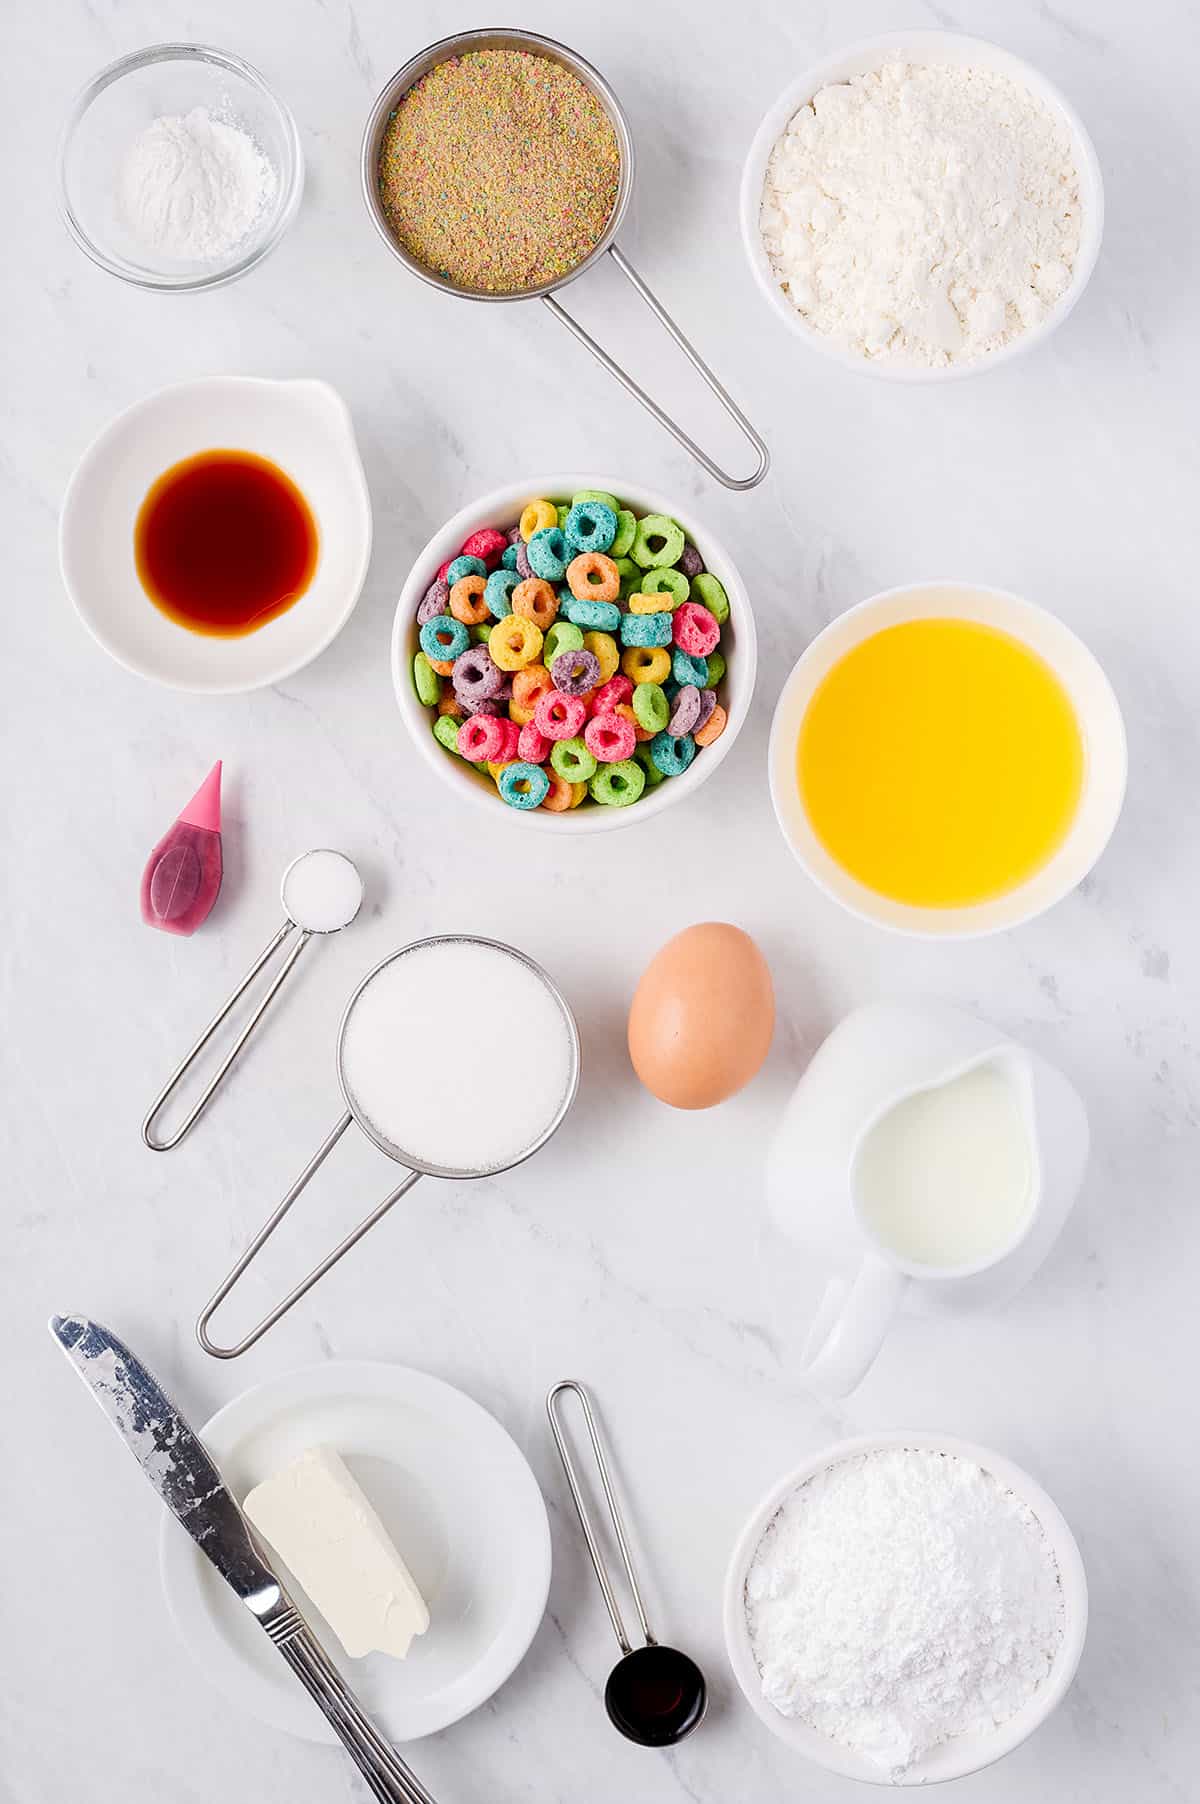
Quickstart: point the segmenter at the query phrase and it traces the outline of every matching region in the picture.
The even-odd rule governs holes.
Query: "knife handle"
[[[320,1709],[381,1804],[435,1804],[429,1793],[368,1717],[298,1612],[289,1606],[261,1625]]]

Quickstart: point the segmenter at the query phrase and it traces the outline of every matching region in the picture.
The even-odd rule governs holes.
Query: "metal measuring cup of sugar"
[[[415,941],[388,956],[363,978],[349,999],[338,1030],[336,1058],[338,1080],[345,1105],[344,1112],[209,1301],[196,1324],[197,1338],[205,1351],[216,1358],[231,1359],[248,1350],[306,1294],[423,1176],[460,1180],[494,1177],[517,1166],[543,1147],[560,1126],[576,1096],[581,1068],[581,1050],[577,1024],[566,1000],[547,972],[530,957],[505,943],[474,935],[446,934]],[[349,1029],[365,999],[396,962],[428,949],[446,946],[484,947],[509,956],[537,979],[556,1008],[564,1033],[566,1069],[562,1093],[553,1112],[515,1153],[498,1161],[459,1166],[420,1158],[391,1139],[358,1098],[347,1075],[346,1047]],[[352,1123],[383,1153],[406,1168],[404,1178],[302,1280],[239,1341],[229,1347],[216,1344],[209,1333],[210,1321]]]
[[[611,87],[591,64],[558,41],[524,30],[484,30],[460,32],[427,47],[402,67],[385,86],[371,110],[362,139],[361,170],[363,197],[374,225],[390,251],[418,278],[447,294],[484,303],[539,299],[624,388],[718,481],[731,490],[744,491],[757,485],[769,470],[770,454],[764,440],[614,242],[632,193],[635,162],[633,141],[628,119]],[[390,229],[379,195],[378,170],[381,148],[390,117],[404,95],[436,65],[469,52],[504,48],[542,56],[568,70],[587,88],[606,112],[617,139],[620,156],[618,191],[607,225],[589,254],[565,274],[543,285],[513,292],[496,293],[459,286],[422,263],[401,246]],[[752,474],[738,478],[725,471],[560,304],[557,293],[608,255],[691,364],[757,454]]]
[[[328,936],[351,924],[360,912],[364,891],[361,876],[353,862],[344,854],[328,848],[313,848],[292,861],[284,872],[280,888],[285,920],[228,999],[201,1033],[150,1106],[141,1126],[142,1141],[153,1152],[176,1148],[205,1110],[313,935]],[[214,1074],[178,1127],[164,1139],[155,1134],[156,1119],[201,1053],[254,982],[285,946],[290,948],[263,997]]]

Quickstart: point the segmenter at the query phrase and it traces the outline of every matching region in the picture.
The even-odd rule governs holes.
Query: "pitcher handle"
[[[225,1347],[213,1341],[208,1329],[211,1319],[353,1121],[349,1111],[344,1113],[210,1299],[196,1323],[197,1339],[205,1352],[218,1359],[233,1359],[249,1349],[323,1277],[423,1175],[417,1170],[407,1170],[404,1179],[350,1231],[336,1247],[237,1343]]]
[[[716,480],[731,490],[744,491],[756,486],[767,473],[771,457],[765,442],[644,281],[614,243],[608,247],[608,255],[681,350],[757,454],[756,466],[750,476],[737,478],[724,471],[580,324],[551,294],[542,294],[543,302],[604,367]]]
[[[845,1397],[857,1388],[878,1355],[907,1288],[908,1278],[872,1251],[866,1254],[851,1287],[837,1281],[828,1285],[813,1322],[802,1355],[801,1377],[814,1392],[829,1398]]]

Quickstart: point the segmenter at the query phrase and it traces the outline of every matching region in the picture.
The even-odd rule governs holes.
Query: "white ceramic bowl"
[[[934,382],[959,378],[995,368],[1041,343],[1063,322],[1086,288],[1099,253],[1104,219],[1103,188],[1098,156],[1081,119],[1058,89],[1035,69],[1011,53],[985,41],[956,33],[929,30],[891,33],[857,43],[809,68],[786,88],[768,110],[752,142],[743,170],[740,199],[742,239],[753,275],[773,311],[795,335],[811,347],[854,371],[898,382]],[[810,327],[783,291],[773,271],[758,227],[761,197],[770,153],[793,115],[822,88],[877,68],[886,55],[900,52],[913,64],[954,64],[998,70],[1029,89],[1065,124],[1073,142],[1083,213],[1081,240],[1069,286],[1042,322],[990,355],[938,369],[886,360],[866,358]]]
[[[770,789],[778,823],[791,850],[806,872],[826,893],[859,918],[902,933],[925,938],[971,938],[1013,928],[1047,910],[1076,887],[1100,857],[1116,825],[1125,794],[1128,751],[1120,709],[1108,679],[1090,651],[1063,622],[1045,610],[1006,592],[963,583],[943,581],[914,584],[877,594],[838,617],[811,642],[791,672],[775,709],[768,751]],[[814,693],[826,674],[850,649],[882,629],[911,619],[949,617],[980,621],[1020,639],[1045,660],[1063,684],[1074,707],[1083,736],[1085,759],[1082,795],[1071,826],[1058,850],[1030,879],[995,899],[968,906],[939,909],[913,906],[881,896],[844,871],[818,839],[804,809],[796,773],[796,752],[802,720]]]
[[[1028,1474],[1001,1456],[971,1443],[935,1434],[898,1431],[844,1440],[816,1454],[774,1484],[751,1514],[738,1537],[726,1573],[723,1606],[726,1649],[738,1685],[757,1716],[780,1740],[827,1770],[846,1777],[882,1785],[918,1786],[966,1776],[990,1765],[1023,1743],[1058,1707],[1073,1681],[1084,1645],[1088,1613],[1087,1583],[1081,1557],[1071,1530],[1052,1500]],[[898,1780],[868,1760],[800,1722],[784,1716],[764,1699],[747,1626],[744,1601],[745,1580],[762,1536],[781,1505],[795,1489],[829,1467],[855,1455],[900,1447],[927,1450],[973,1461],[1011,1491],[1034,1512],[1056,1556],[1064,1601],[1064,1637],[1048,1677],[1022,1710],[991,1732],[956,1737],[920,1758]]]
[[[505,485],[463,508],[432,536],[414,563],[397,603],[392,636],[392,676],[398,706],[421,758],[456,795],[505,817],[517,829],[579,835],[616,830],[652,818],[693,795],[726,758],[749,713],[756,675],[756,633],[748,595],[728,552],[694,514],[661,494],[610,476],[561,473]],[[492,778],[446,751],[431,733],[432,712],[418,701],[412,682],[412,660],[418,648],[417,606],[441,564],[454,555],[471,532],[489,525],[505,531],[513,526],[531,498],[567,496],[586,488],[614,494],[640,514],[658,512],[676,519],[727,592],[731,614],[722,629],[721,648],[728,662],[719,692],[728,716],[726,728],[714,745],[699,749],[688,771],[645,792],[636,803],[624,808],[585,805],[560,814],[540,808],[524,811],[508,807],[498,796]]]
[[[171,43],[152,46],[119,59],[99,72],[77,96],[63,130],[59,148],[59,199],[64,222],[77,245],[100,267],[134,285],[159,292],[191,292],[225,284],[248,272],[276,247],[295,216],[302,195],[304,168],[299,135],[290,111],[257,70],[237,56],[201,45]],[[117,203],[122,165],[138,135],[159,116],[185,115],[197,106],[249,133],[276,173],[274,198],[240,241],[216,262],[185,262],[148,250],[132,233]]]
[[[348,409],[335,390],[322,382],[223,377],[183,383],[160,390],[120,414],[87,449],[70,480],[61,509],[59,543],[62,578],[81,619],[98,642],[127,669],[174,689],[205,693],[231,693],[261,688],[293,674],[326,648],[352,613],[366,576],[373,538],[370,499]],[[204,635],[177,624],[152,604],[138,579],[133,530],[140,505],[153,482],[170,466],[195,453],[218,447],[248,450],[277,463],[302,490],[316,521],[319,537],[317,565],[308,589],[291,608],[255,631],[235,638]]]

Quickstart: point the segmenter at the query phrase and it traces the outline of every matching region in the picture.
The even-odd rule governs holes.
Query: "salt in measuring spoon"
[[[141,1132],[145,1145],[153,1151],[171,1150],[179,1144],[200,1117],[312,936],[331,934],[350,924],[358,915],[363,899],[363,882],[357,868],[347,856],[329,848],[315,848],[300,855],[284,870],[280,895],[286,919],[216,1016],[210,1021],[153,1102],[142,1123]],[[165,1138],[155,1137],[154,1121],[208,1042],[225,1021],[250,986],[294,933],[298,936],[264,996],[194,1105],[174,1132]]]
[[[550,1424],[593,1565],[622,1655],[610,1674],[605,1689],[605,1708],[614,1726],[625,1738],[647,1747],[667,1747],[677,1744],[699,1726],[707,1710],[707,1685],[699,1666],[685,1653],[657,1642],[650,1629],[598,1427],[587,1392],[576,1380],[562,1380],[551,1387],[546,1404]],[[634,1649],[626,1633],[617,1600],[564,1433],[559,1399],[566,1393],[574,1394],[580,1404],[619,1553],[644,1638],[644,1645]]]

